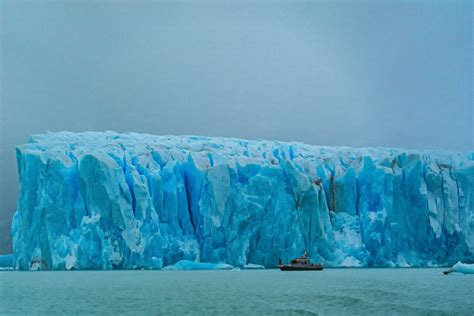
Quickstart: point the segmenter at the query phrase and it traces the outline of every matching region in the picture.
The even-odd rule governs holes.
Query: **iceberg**
[[[233,269],[233,266],[229,265],[230,264],[218,263],[214,263],[200,262],[185,260],[181,260],[174,264],[175,265],[170,265],[163,268],[165,270],[229,270]]]
[[[20,186],[17,207],[12,223],[13,259],[15,268],[22,270],[38,269],[53,270],[88,269],[159,269],[182,262],[223,263],[243,268],[250,263],[275,268],[280,257],[285,263],[307,251],[311,260],[331,267],[350,266],[367,267],[436,266],[474,260],[474,152],[461,153],[444,151],[314,146],[300,143],[191,136],[160,136],[109,132],[61,132],[32,135],[27,143],[18,147],[16,152]]]
[[[453,267],[443,272],[444,274],[448,274],[453,272],[467,274],[474,274],[474,264],[469,264],[458,261],[457,263],[452,266]]]

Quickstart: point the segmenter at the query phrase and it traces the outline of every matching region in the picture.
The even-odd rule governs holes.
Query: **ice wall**
[[[14,262],[16,269],[118,269],[159,268],[184,260],[220,263],[242,266],[251,263],[272,267],[276,265],[279,257],[286,261],[307,251],[312,259],[329,266],[427,266],[474,260],[474,153],[462,153],[373,148],[324,147],[295,143],[187,136],[156,136],[132,133],[98,132],[75,133],[59,132],[32,136],[27,144],[17,148],[17,156],[20,185],[17,211],[12,224]]]

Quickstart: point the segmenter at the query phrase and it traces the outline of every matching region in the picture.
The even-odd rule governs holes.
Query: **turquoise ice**
[[[7,254],[3,255],[0,255],[0,270],[9,269],[11,269],[13,266],[13,255],[11,254]]]
[[[221,263],[204,263],[193,261],[185,260],[181,260],[174,264],[175,265],[170,265],[163,268],[165,270],[229,270],[233,268],[232,266],[227,264]]]
[[[474,274],[474,264],[466,264],[458,261],[449,271],[452,272],[456,272],[466,274]]]
[[[433,266],[474,261],[474,152],[465,153],[379,148],[359,148],[312,146],[301,143],[190,136],[157,136],[133,133],[121,134],[113,132],[59,132],[31,136],[28,143],[17,148],[17,156],[20,185],[18,205],[12,224],[14,264],[17,269],[160,269],[183,260],[210,263],[220,263],[240,267],[251,264],[275,267],[280,257],[285,262],[307,251],[313,261],[329,266]]]

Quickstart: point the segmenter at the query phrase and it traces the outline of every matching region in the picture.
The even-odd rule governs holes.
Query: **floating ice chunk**
[[[264,269],[266,268],[262,265],[255,264],[251,263],[249,263],[243,266],[244,269]]]
[[[220,263],[208,263],[200,262],[185,260],[181,260],[174,264],[175,265],[170,265],[163,268],[163,270],[229,270],[233,268],[233,266],[228,264]]]
[[[474,264],[466,264],[459,261],[453,266],[453,267],[444,272],[446,274],[454,272],[466,274],[474,274]]]

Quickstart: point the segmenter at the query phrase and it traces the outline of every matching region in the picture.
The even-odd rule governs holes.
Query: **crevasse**
[[[18,206],[12,225],[14,264],[17,269],[159,269],[183,260],[229,264],[242,267],[249,263],[275,267],[279,258],[286,261],[307,251],[311,258],[328,266],[433,266],[474,260],[474,152],[465,153],[379,148],[359,148],[312,146],[300,143],[189,136],[157,136],[133,133],[121,134],[113,132],[59,132],[31,136],[28,143],[17,148],[17,158],[20,183]]]

